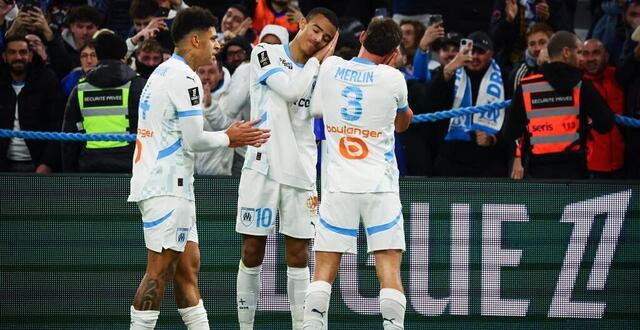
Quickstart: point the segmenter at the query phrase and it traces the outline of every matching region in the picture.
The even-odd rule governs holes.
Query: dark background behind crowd
[[[374,16],[392,16],[401,26],[403,37],[396,66],[406,76],[411,109],[418,114],[514,99],[512,107],[477,116],[465,116],[436,122],[416,124],[397,138],[396,155],[402,175],[429,176],[591,179],[640,179],[640,130],[615,125],[613,113],[640,119],[640,0],[559,0],[429,1],[391,0],[383,1],[347,0],[340,1],[236,0],[207,1],[191,0],[0,0],[0,128],[13,130],[151,134],[137,130],[138,109],[148,104],[140,96],[145,80],[174,50],[169,31],[176,12],[193,5],[208,8],[221,21],[217,30],[222,49],[213,65],[197,68],[204,87],[205,129],[224,130],[232,121],[249,118],[249,60],[252,47],[259,42],[288,43],[298,31],[298,22],[312,7],[325,6],[340,16],[340,37],[334,54],[349,59],[358,55],[358,36]],[[0,172],[57,172],[128,173],[134,156],[135,142],[61,142],[2,138],[0,142]],[[240,175],[244,150],[224,150],[196,156],[196,173],[204,175]]]

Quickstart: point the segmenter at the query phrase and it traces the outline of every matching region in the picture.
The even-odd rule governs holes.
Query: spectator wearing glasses
[[[500,130],[504,116],[504,108],[479,114],[459,117],[437,123],[440,137],[434,168],[435,174],[439,176],[480,177],[505,177],[507,172],[507,149],[505,143],[496,143],[495,133]],[[469,106],[477,106],[489,103],[499,102],[505,99],[500,67],[493,58],[493,43],[486,33],[478,31],[468,36],[474,47],[465,46],[443,69],[436,72],[431,90],[436,108],[445,109]]]
[[[232,75],[234,73],[237,67],[243,63],[248,62],[252,49],[251,43],[242,37],[236,37],[224,45],[220,53],[224,65],[229,71]]]
[[[65,93],[65,97],[68,98],[71,93],[73,89],[78,83],[80,79],[85,77],[87,73],[97,65],[97,56],[95,48],[95,43],[92,39],[82,47],[80,51],[80,67],[76,68],[66,76],[62,80],[62,85]]]
[[[63,131],[68,132],[104,133],[117,134],[136,133],[138,120],[138,107],[142,90],[146,80],[137,76],[135,72],[124,63],[127,49],[124,39],[109,31],[99,32],[95,40],[97,58],[99,62],[97,66],[86,75],[72,91],[64,114]],[[118,141],[88,141],[86,142],[63,142],[63,171],[68,172],[119,173],[131,173],[134,143]]]

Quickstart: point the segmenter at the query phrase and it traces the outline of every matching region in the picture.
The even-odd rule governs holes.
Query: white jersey
[[[314,189],[316,178],[315,165],[317,160],[315,137],[313,130],[313,118],[310,114],[310,99],[313,82],[320,63],[313,57],[304,65],[295,62],[290,55],[289,45],[279,45],[259,44],[253,50],[251,56],[250,90],[251,108],[251,118],[263,120],[258,127],[271,129],[271,136],[267,143],[259,148],[248,147],[243,167],[255,170],[279,183],[307,190]]]
[[[194,159],[194,153],[183,145],[183,133],[179,125],[179,116],[202,116],[202,106],[201,97],[203,90],[201,81],[196,73],[186,64],[182,58],[174,55],[155,69],[147,81],[140,98],[138,126],[136,148],[134,155],[129,201],[141,201],[151,197],[169,195],[194,200],[193,185]]]
[[[312,100],[313,113],[323,113],[328,154],[325,163],[328,176],[326,180],[327,189],[332,192],[364,193],[375,192],[398,192],[399,188],[398,182],[399,174],[395,154],[394,124],[396,113],[407,110],[407,85],[401,72],[387,65],[379,65],[358,57],[348,61],[332,56],[322,64]]]

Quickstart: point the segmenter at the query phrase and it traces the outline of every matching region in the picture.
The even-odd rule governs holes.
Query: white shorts
[[[179,252],[183,252],[187,241],[192,241],[198,244],[198,237],[196,224],[195,203],[196,202],[182,198],[173,196],[158,196],[140,201],[137,203],[142,214],[143,228],[146,248],[159,253],[164,249],[171,249]]]
[[[236,232],[256,236],[267,236],[275,231],[276,225],[276,214],[279,214],[279,232],[290,237],[302,239],[312,239],[314,235],[314,223],[317,218],[317,210],[318,200],[316,190],[305,190],[281,184],[256,171],[245,168],[242,173],[239,186],[239,193],[236,226]]]
[[[380,250],[405,250],[405,241],[403,223],[402,207],[397,193],[350,193],[325,191],[320,206],[320,219],[316,227],[316,234],[313,247],[314,251],[333,252],[357,254],[357,241],[360,219],[362,219],[367,239],[368,253]]]

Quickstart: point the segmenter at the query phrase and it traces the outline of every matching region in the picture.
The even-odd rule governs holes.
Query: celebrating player
[[[252,127],[256,123],[235,123],[224,132],[203,132],[202,105],[203,86],[195,71],[198,66],[211,64],[220,46],[216,39],[216,18],[208,11],[198,7],[192,7],[178,12],[172,26],[172,36],[176,46],[173,56],[154,70],[143,90],[139,108],[138,136],[133,161],[133,172],[129,201],[137,202],[142,214],[145,243],[148,251],[146,272],[138,288],[131,309],[131,329],[153,329],[156,324],[167,280],[173,279],[176,303],[180,314],[188,329],[209,329],[208,319],[197,284],[200,262],[193,190],[194,152],[208,151],[220,147],[236,147],[246,145],[261,146],[269,136],[268,131]]]
[[[394,131],[399,132],[406,130],[412,118],[412,113],[407,104],[407,87],[401,72],[389,66],[397,55],[397,48],[402,38],[400,27],[389,18],[373,20],[360,38],[362,45],[358,56],[349,61],[336,57],[330,57],[321,66],[312,100],[312,114],[323,114],[328,152],[325,165],[327,175],[320,208],[320,218],[314,242],[315,266],[313,281],[309,286],[304,309],[304,329],[322,329],[326,324],[325,316],[329,306],[332,284],[336,276],[343,253],[357,253],[357,237],[361,217],[367,234],[368,253],[374,253],[377,273],[381,288],[379,299],[384,329],[402,329],[406,303],[400,276],[400,265],[402,253],[405,249],[402,209],[399,197],[399,174],[394,152]]]
[[[279,212],[279,231],[286,236],[287,286],[294,330],[302,326],[305,293],[309,284],[308,255],[309,240],[314,236],[313,221],[317,219],[316,166],[316,148],[312,117],[309,110],[313,82],[322,61],[333,53],[337,37],[338,19],[334,13],[324,8],[314,8],[300,22],[300,30],[290,44],[279,45],[257,44],[251,55],[250,93],[252,118],[261,120],[259,127],[270,128],[272,135],[270,140],[260,148],[248,148],[240,181],[236,230],[243,237],[241,257],[237,279],[237,299],[238,317],[241,329],[252,329],[259,294],[261,265],[263,261],[267,236],[274,231],[276,212]]]

